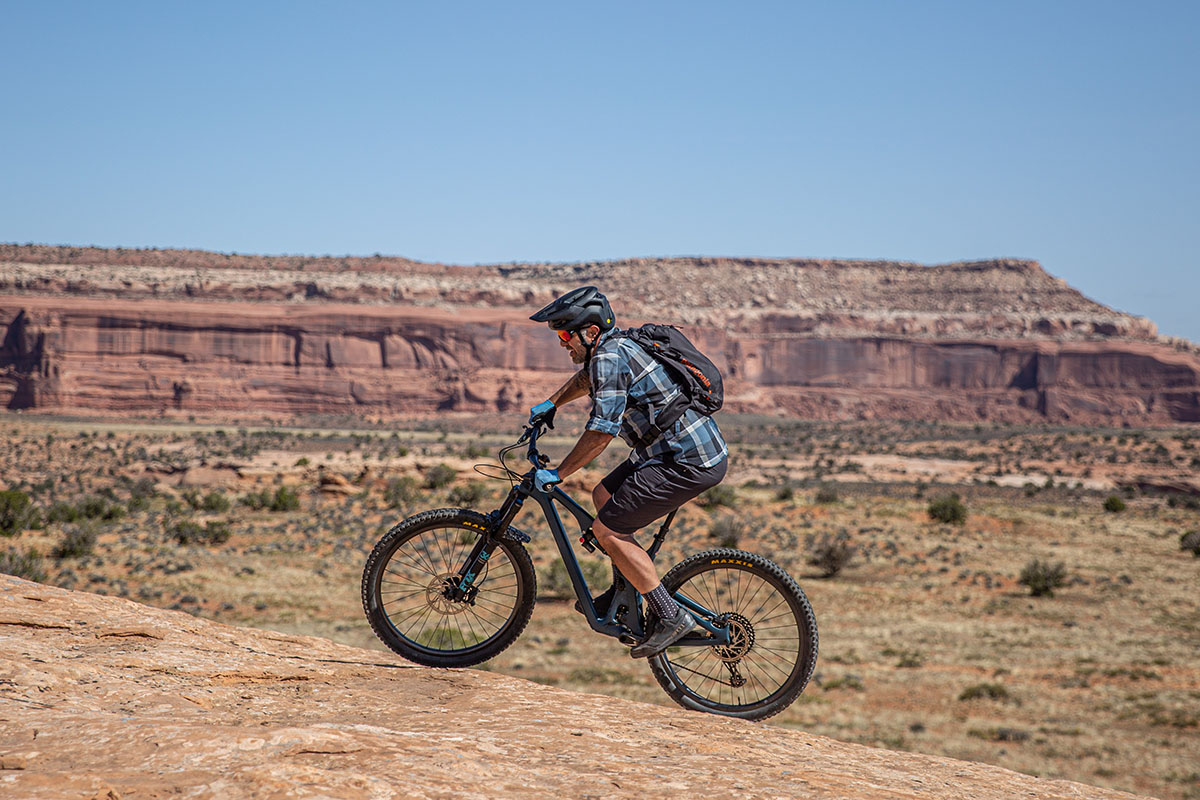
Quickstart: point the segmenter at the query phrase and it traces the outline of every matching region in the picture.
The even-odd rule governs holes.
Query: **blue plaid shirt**
[[[601,336],[593,351],[589,367],[593,408],[585,429],[619,436],[634,449],[630,456],[631,463],[639,464],[656,459],[663,460],[668,453],[677,462],[707,468],[719,463],[728,455],[728,448],[714,420],[689,407],[672,428],[646,447],[636,445],[648,430],[658,412],[682,391],[666,370],[633,340],[610,332]]]

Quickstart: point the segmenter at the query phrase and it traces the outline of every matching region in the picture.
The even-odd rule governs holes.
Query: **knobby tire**
[[[671,648],[648,661],[658,683],[677,703],[689,709],[752,720],[761,720],[782,712],[801,694],[815,670],[818,647],[817,625],[812,608],[802,589],[783,569],[764,557],[738,550],[716,549],[692,555],[678,564],[663,577],[663,586],[672,593],[682,590],[687,597],[728,618],[725,622],[754,633],[741,641],[753,641],[743,653],[738,648],[690,647]],[[733,674],[745,683],[734,687]]]
[[[362,600],[368,621],[378,638],[394,652],[415,663],[436,667],[466,667],[486,661],[506,649],[522,633],[532,615],[536,594],[536,579],[531,557],[516,537],[501,539],[474,584],[480,589],[474,604],[451,601],[440,594],[440,583],[460,569],[475,542],[488,526],[488,517],[468,509],[450,508],[427,511],[407,518],[383,535],[367,559],[362,580]]]

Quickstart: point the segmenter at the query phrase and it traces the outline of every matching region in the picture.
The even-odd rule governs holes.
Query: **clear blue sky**
[[[442,262],[567,261],[662,255],[883,258],[933,263],[1000,256],[1033,258],[1095,299],[1157,321],[1164,332],[1200,341],[1200,2],[663,2],[547,3],[71,2],[0,0],[4,33],[0,56],[0,241],[197,248],[248,253],[389,254]]]

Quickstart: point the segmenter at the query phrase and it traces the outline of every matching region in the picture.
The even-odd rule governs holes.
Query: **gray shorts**
[[[621,534],[631,534],[680,506],[704,491],[718,484],[725,477],[728,459],[723,459],[720,463],[708,468],[673,462],[647,464],[635,466],[627,460],[603,478],[601,483],[612,496],[598,512],[597,519],[610,529]]]

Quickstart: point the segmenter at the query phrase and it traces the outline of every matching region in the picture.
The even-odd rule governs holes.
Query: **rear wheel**
[[[392,650],[415,663],[439,667],[465,667],[490,659],[508,647],[524,629],[532,613],[536,592],[534,569],[529,554],[516,538],[500,540],[473,585],[477,590],[469,599],[455,600],[448,589],[480,536],[484,535],[489,519],[467,509],[441,509],[414,515],[392,528],[379,542],[369,556],[363,573],[362,596],[366,616],[378,638]]]
[[[729,646],[673,647],[648,661],[656,679],[675,701],[687,708],[747,719],[764,719],[782,711],[798,697],[808,683],[816,664],[818,645],[817,625],[810,603],[801,588],[778,565],[760,556],[736,550],[718,549],[693,555],[672,568],[662,580],[667,591],[681,594],[711,611],[708,621],[731,632]]]

